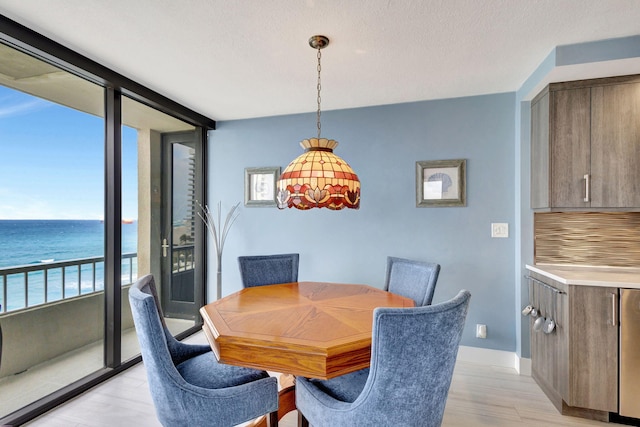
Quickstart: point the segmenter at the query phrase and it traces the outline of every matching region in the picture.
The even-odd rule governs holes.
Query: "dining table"
[[[368,285],[320,282],[295,282],[246,288],[204,306],[199,310],[203,320],[203,331],[215,355],[220,362],[233,365],[258,369],[282,374],[281,379],[279,418],[295,408],[295,375],[326,380],[368,367],[370,362],[373,312],[376,307],[412,307],[416,304],[412,299],[391,293]]]

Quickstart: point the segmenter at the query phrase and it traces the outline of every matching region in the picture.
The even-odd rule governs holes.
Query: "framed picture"
[[[262,168],[245,168],[245,199],[244,204],[248,207],[267,207],[276,206],[276,182],[280,175],[280,167],[266,167]]]
[[[466,206],[466,159],[449,160],[416,161],[416,207],[447,207]]]

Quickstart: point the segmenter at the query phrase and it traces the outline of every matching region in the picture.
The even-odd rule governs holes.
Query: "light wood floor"
[[[615,426],[610,424],[563,416],[558,413],[531,377],[520,376],[512,369],[475,364],[467,362],[458,362],[453,377],[443,423],[444,427],[477,427],[482,426],[501,427],[522,426],[531,427],[564,426]],[[59,427],[154,426],[161,426],[156,417],[147,385],[144,367],[141,363],[60,407],[31,422],[28,426]],[[291,413],[280,422],[281,427],[294,427],[297,423],[296,413]],[[202,343],[206,342],[202,334],[198,334],[187,341]]]

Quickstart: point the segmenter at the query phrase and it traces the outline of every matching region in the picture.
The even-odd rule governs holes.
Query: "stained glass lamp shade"
[[[328,208],[334,210],[346,208],[358,209],[360,202],[360,180],[348,163],[333,153],[333,149],[338,145],[337,141],[324,138],[311,138],[303,140],[300,144],[306,151],[292,161],[285,169],[277,183],[277,205],[281,209],[294,207],[303,210],[314,208]]]

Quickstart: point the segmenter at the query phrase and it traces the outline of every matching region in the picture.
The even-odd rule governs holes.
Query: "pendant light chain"
[[[322,46],[318,45],[317,57],[318,61],[317,68],[318,73],[317,84],[317,121],[318,139],[320,139],[321,131],[321,94],[320,96],[321,88],[321,47]]]

